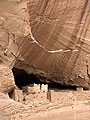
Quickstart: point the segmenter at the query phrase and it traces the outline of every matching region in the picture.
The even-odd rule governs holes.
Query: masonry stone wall
[[[43,92],[47,92],[48,90],[48,85],[41,84],[43,85],[37,84],[33,84],[35,85],[31,85],[22,87],[24,93],[37,93],[41,91]]]
[[[25,97],[25,101],[28,103],[33,102],[38,102],[36,103],[43,102],[47,101],[47,92],[39,92],[41,93],[29,94],[27,95],[26,93]]]
[[[73,98],[73,94],[71,93],[63,92],[52,90],[51,89],[48,93],[47,97],[50,101],[51,102],[55,102],[59,101],[63,102],[72,100]]]
[[[49,92],[47,94],[47,99],[51,102],[57,102],[61,103],[59,102],[63,103],[66,102],[64,103],[69,102],[72,101],[70,102],[75,101],[79,101],[90,100],[90,91],[84,91],[80,92],[74,91],[67,91],[53,90],[49,90]]]
[[[24,89],[28,91],[25,93],[22,92],[22,90],[16,89],[14,91],[13,95],[12,95],[14,100],[19,102],[32,103],[38,103],[42,102],[41,103],[45,102],[49,100],[51,102],[56,102],[63,103],[75,101],[82,101],[87,99],[88,101],[90,98],[90,91],[83,91],[83,89],[82,88],[78,88],[76,91],[72,91],[68,90],[68,91],[56,89],[48,89],[50,90],[46,89],[49,87],[46,85],[42,85],[42,86],[35,84],[34,87],[27,86],[23,88],[24,91]],[[33,92],[30,90],[33,90],[37,92]]]
[[[24,93],[24,101],[26,101],[26,103],[35,102],[43,102],[48,100],[47,97],[48,85],[41,84],[43,85],[38,84],[34,84],[32,87],[31,85],[23,87],[22,89]]]

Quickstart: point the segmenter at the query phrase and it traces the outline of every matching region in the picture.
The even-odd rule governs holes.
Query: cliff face
[[[21,41],[22,43],[22,39],[24,36],[25,29],[26,23],[25,19],[26,11],[26,1],[12,0],[1,0],[0,3],[0,92],[8,92],[15,87],[14,78],[13,74],[12,76],[12,72],[11,70],[14,65],[18,55],[19,55],[20,51],[19,53],[19,45]]]
[[[34,42],[31,46],[31,47],[26,54],[27,55],[23,54],[27,60],[28,63],[33,65],[36,68],[47,73],[50,77],[49,81],[52,81],[63,84],[68,85],[79,86],[83,86],[87,88],[89,87],[89,81],[87,71],[87,64],[89,64],[89,54],[90,48],[89,50],[90,40],[90,36],[89,32],[90,28],[90,0],[85,0],[81,1],[75,0],[68,1],[64,0],[65,1],[55,0],[34,0],[36,1],[29,0],[28,5],[28,9],[30,18],[29,22],[31,27],[31,31],[33,36],[32,38]],[[29,58],[28,54],[32,53],[33,49],[34,53]]]
[[[18,68],[23,69],[30,74],[31,73],[35,74],[40,80],[46,82],[51,83],[55,83],[64,85],[77,86],[81,86],[88,90],[89,87],[89,75],[90,53],[90,32],[89,34],[90,28],[90,0],[81,0],[83,1],[73,0],[69,1],[65,0],[64,1],[58,0],[27,0],[29,1],[23,0],[10,0],[4,1],[6,0],[1,0],[0,3],[0,64],[8,67],[11,69],[13,66]]]

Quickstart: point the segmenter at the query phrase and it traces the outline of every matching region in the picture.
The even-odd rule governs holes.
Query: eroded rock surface
[[[63,101],[59,101],[59,100],[53,103],[49,103],[49,102],[42,104],[40,104],[42,103],[33,105],[29,104],[27,105],[19,103],[20,102],[16,102],[10,99],[6,98],[6,95],[4,95],[0,93],[0,120],[32,120],[41,119],[39,120],[45,119],[43,120],[50,119],[55,120],[63,118],[61,119],[63,120],[72,119],[79,120],[77,119],[85,120],[83,119],[89,120],[90,118],[90,101],[87,101],[89,96],[90,99],[90,92],[84,93],[77,93],[79,94],[75,93],[74,94],[71,92],[65,92],[65,90],[63,94],[62,92],[64,98],[66,98],[66,100],[64,99],[61,100]],[[77,98],[78,100],[79,101],[74,101],[73,98]],[[67,97],[65,96],[68,96],[68,100],[67,102]],[[61,96],[60,100],[62,98]],[[72,96],[73,95],[75,96]]]
[[[11,90],[15,88],[14,77],[12,72],[8,67],[3,65],[2,67],[0,64],[0,92],[7,93],[8,94]]]
[[[27,40],[28,43],[23,51],[21,51],[21,55],[29,66],[33,66],[33,67],[35,74],[41,75],[43,80],[50,82],[54,82],[59,84],[59,83],[63,85],[82,86],[87,89],[89,88],[89,69],[87,74],[87,63],[88,65],[88,70],[89,68],[89,59],[90,61],[89,54],[89,46],[90,42],[89,38],[90,38],[89,32],[90,28],[90,21],[89,23],[90,17],[90,0],[76,1],[78,0],[72,1],[74,0],[68,1],[64,1],[56,0],[58,1],[52,0],[39,0],[31,1],[33,0],[28,0],[27,6],[28,4],[29,21],[31,28],[31,38],[33,42],[31,42]],[[31,56],[28,55],[30,54]]]
[[[70,102],[60,103],[48,103],[43,105],[37,106],[25,105],[21,103],[14,101],[10,99],[7,93],[14,89],[15,85],[14,81],[14,77],[11,70],[14,67],[25,70],[26,72],[30,74],[32,73],[36,75],[39,80],[49,84],[56,83],[59,85],[70,86],[81,86],[85,88],[85,89],[89,89],[90,83],[90,32],[90,0],[73,0],[69,1],[65,0],[61,1],[62,0],[0,0],[0,120],[25,120],[45,119],[55,119],[62,118],[63,120],[67,119],[71,119],[75,118],[76,120],[81,119],[85,119],[90,120],[90,106],[88,101],[90,96],[86,94],[78,94],[78,100],[73,102],[73,99],[67,100]],[[73,96],[77,97],[77,93]],[[64,102],[63,100],[58,102]],[[85,103],[83,102],[85,99]],[[67,94],[69,97],[68,93]]]
[[[89,89],[89,65],[90,57],[89,59],[90,53],[90,46],[89,48],[90,40],[90,33],[89,35],[90,27],[90,0],[84,0],[80,1],[76,0],[67,1],[67,0],[63,1],[59,0],[27,0],[29,1],[23,0],[20,1],[16,0],[1,0],[0,3],[0,64],[3,64],[7,66],[11,69],[13,66],[19,68],[21,68],[28,72],[29,74],[32,73],[34,74],[42,81],[50,83],[56,83],[61,84],[67,86],[67,85],[74,86],[81,86],[85,88],[85,89]]]

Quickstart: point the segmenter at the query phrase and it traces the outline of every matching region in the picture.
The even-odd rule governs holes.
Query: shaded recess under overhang
[[[13,71],[15,83],[18,88],[22,89],[23,86],[26,86],[34,83],[38,84],[42,84],[42,83],[37,77],[37,76],[32,73],[30,74],[28,74],[25,70],[21,69],[20,69],[13,67],[12,71]]]
[[[48,84],[49,86],[49,88],[53,88],[56,89],[57,88],[63,90],[63,89],[76,90],[76,86],[74,86],[66,85],[68,86],[64,85],[59,84],[61,83],[56,83],[50,80],[49,82],[48,76],[44,76],[45,75],[42,76],[41,74],[37,74],[31,73],[32,74],[27,73],[24,69],[19,69],[15,67],[14,66],[12,70],[13,72],[14,78],[16,86],[20,89],[22,89],[23,86],[28,86],[26,85],[35,84],[33,83],[38,84]],[[45,78],[47,77],[47,79]]]

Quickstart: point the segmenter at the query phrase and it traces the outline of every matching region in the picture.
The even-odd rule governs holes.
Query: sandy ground
[[[41,113],[37,113],[34,117],[31,118],[31,120],[43,120],[41,119],[46,120],[90,120],[90,106],[83,104],[79,104],[78,102],[78,104],[71,106],[67,106],[56,109],[55,109],[48,111],[48,110],[44,112],[43,111],[41,115]]]
[[[1,106],[0,111],[0,120],[90,120],[90,103],[87,101],[75,101],[74,103],[70,103],[63,105],[64,104],[53,103],[49,103],[32,107],[25,105],[23,105],[17,102],[13,102],[12,100],[8,102],[8,99],[5,105],[5,103],[3,104],[4,100],[2,103],[1,102],[0,100],[0,102],[2,105],[0,105]]]

